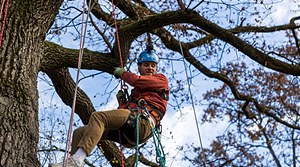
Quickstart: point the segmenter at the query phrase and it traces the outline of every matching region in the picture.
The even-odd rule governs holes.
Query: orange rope
[[[114,1],[112,0],[112,10],[113,8],[112,14],[114,18],[114,22],[116,30],[116,38],[118,46],[118,49],[120,57],[120,64],[122,68],[124,67],[123,63],[121,50],[119,38],[118,31],[117,21],[115,20],[117,20],[116,17],[115,12]]]
[[[120,58],[120,64],[122,68],[124,67],[123,63],[121,50],[119,38],[118,33],[117,18],[116,20],[115,10],[114,1],[112,0],[112,13],[114,20],[114,22],[116,30],[116,39],[118,47],[119,54]],[[121,131],[119,129],[119,137],[120,149],[121,163],[122,167],[126,166],[125,165],[124,157],[122,151],[121,135]],[[123,89],[122,80],[120,81],[121,89]]]

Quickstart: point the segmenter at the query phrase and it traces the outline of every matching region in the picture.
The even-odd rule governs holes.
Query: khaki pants
[[[96,112],[92,113],[90,118],[88,124],[75,130],[73,134],[72,142],[71,155],[73,155],[79,147],[83,148],[86,152],[89,155],[100,140],[111,140],[119,143],[127,147],[134,147],[136,144],[136,128],[131,127],[127,126],[126,122],[131,111],[127,109],[117,109],[115,110],[104,111]],[[139,143],[143,143],[147,141],[151,136],[151,127],[149,122],[145,117],[140,117],[138,126],[139,130]],[[119,129],[121,132],[121,138],[120,140],[119,133]]]

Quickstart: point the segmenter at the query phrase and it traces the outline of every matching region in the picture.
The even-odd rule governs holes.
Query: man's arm
[[[125,71],[122,75],[121,78],[122,79],[127,83],[132,86],[141,89],[146,89],[150,90],[161,89],[168,89],[168,81],[164,74],[156,74],[149,76],[144,75],[140,76],[130,72]]]

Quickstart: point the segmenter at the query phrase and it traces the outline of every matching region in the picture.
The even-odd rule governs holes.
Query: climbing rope
[[[152,133],[153,141],[155,146],[156,152],[156,162],[160,164],[160,167],[165,167],[166,159],[165,160],[165,155],[160,139],[160,133],[161,133],[158,129],[152,128]]]
[[[78,63],[76,79],[76,83],[73,100],[71,116],[70,117],[68,133],[67,140],[65,155],[64,164],[65,167],[69,167],[68,166],[69,153],[71,145],[72,129],[74,118],[76,104],[76,100],[78,87],[79,81],[79,77],[82,61],[84,44],[85,40],[87,26],[88,18],[90,11],[90,7],[91,3],[89,4],[88,9],[88,13],[86,17],[86,19],[84,19],[85,7],[85,0],[84,0],[82,10],[82,24],[80,38],[80,45],[78,59]],[[84,22],[84,20],[86,20],[85,25]],[[83,26],[84,24],[85,26]]]
[[[114,19],[114,23],[116,31],[116,38],[118,49],[120,60],[120,64],[122,68],[124,67],[122,58],[121,47],[118,33],[117,18],[116,20],[115,10],[114,1],[112,0],[112,14]],[[122,84],[121,87],[122,89]]]
[[[142,114],[138,114],[136,118],[136,154],[135,161],[136,159],[135,166],[137,167],[138,166],[139,154],[139,126],[138,125],[139,119],[141,115]]]
[[[196,114],[194,102],[192,94],[190,85],[191,85],[189,77],[187,71],[187,66],[185,60],[183,60],[186,74],[188,85],[189,92],[191,99],[193,111],[195,119],[197,130],[198,135],[199,139],[200,145],[201,148],[204,161],[203,160],[204,164],[204,167],[206,167],[206,157],[205,152],[203,147],[202,142],[200,131],[200,129],[198,123],[197,115]],[[180,41],[179,44],[182,56],[184,56],[184,54],[181,43]]]
[[[6,4],[5,3],[5,0],[3,0],[1,6],[0,15],[0,19],[1,21],[3,10],[4,8],[5,7],[4,15],[2,22],[0,37],[0,46],[2,46],[2,42],[5,26],[5,25],[7,17],[8,8],[9,4],[9,0],[6,0]],[[5,6],[4,5],[4,4],[6,5]]]
[[[118,32],[117,19],[115,14],[115,10],[114,1],[112,0],[112,13],[114,21],[115,28],[116,30],[115,34],[116,36],[116,40],[118,48],[119,55],[120,59],[120,66],[123,68],[124,67],[122,57],[121,48]],[[122,151],[121,135],[121,131],[119,129],[119,136],[120,150],[119,148],[120,152],[121,162],[121,166],[124,167],[125,165],[124,157]],[[123,84],[121,79],[120,81],[120,90],[124,89],[123,88]]]

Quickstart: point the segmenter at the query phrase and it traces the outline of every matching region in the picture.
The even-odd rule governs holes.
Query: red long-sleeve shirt
[[[123,80],[134,88],[131,92],[131,98],[133,98],[137,100],[139,99],[143,99],[149,104],[155,107],[159,110],[164,114],[166,113],[167,100],[161,96],[158,92],[161,92],[168,96],[169,94],[168,81],[164,74],[156,74],[148,76],[149,75],[142,75],[140,76],[130,72],[125,71],[122,75],[121,78]],[[130,102],[128,107],[134,108],[136,107],[136,103],[132,102]],[[124,104],[119,107],[122,108],[126,108],[126,104]]]

